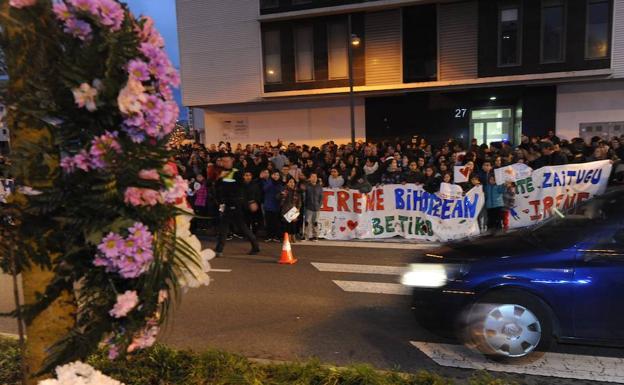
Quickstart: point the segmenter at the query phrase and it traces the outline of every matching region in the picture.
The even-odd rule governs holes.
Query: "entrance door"
[[[512,141],[513,137],[513,117],[511,108],[504,108],[500,109],[477,109],[471,111],[471,138],[476,138],[479,145],[484,143],[488,145],[492,142],[508,141]]]

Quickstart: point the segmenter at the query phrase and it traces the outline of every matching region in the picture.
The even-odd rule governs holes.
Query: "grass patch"
[[[209,351],[201,353],[175,350],[159,344],[134,356],[130,360],[109,361],[104,354],[95,354],[87,362],[109,376],[129,385],[453,385],[453,381],[425,371],[412,375],[393,372],[381,372],[368,365],[357,365],[341,368],[324,365],[319,360],[311,360],[301,363],[273,364],[264,364],[254,363],[242,356],[218,351]],[[19,367],[20,353],[16,341],[0,338],[0,385],[19,385]],[[478,373],[469,379],[469,385],[512,385],[515,383],[495,378],[486,373]]]

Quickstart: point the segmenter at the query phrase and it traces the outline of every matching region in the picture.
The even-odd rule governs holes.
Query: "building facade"
[[[474,137],[481,143],[505,140],[517,142],[521,134],[542,135],[553,128],[561,138],[620,135],[624,124],[624,0],[470,0],[466,1],[382,0],[177,0],[183,94],[183,103],[193,109],[194,125],[205,129],[205,142],[259,143],[279,138],[289,142],[319,144],[330,139],[340,142],[350,141],[349,64],[352,68],[355,96],[355,122],[357,139],[379,140],[420,134],[436,142],[452,137],[467,141]],[[348,44],[352,44],[352,61],[348,60]]]

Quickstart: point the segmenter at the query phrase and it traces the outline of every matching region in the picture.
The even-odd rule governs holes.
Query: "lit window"
[[[586,32],[585,53],[586,59],[598,59],[608,57],[609,53],[609,15],[610,13],[608,0],[588,0],[587,7],[587,19]]]
[[[281,51],[280,30],[272,30],[270,31],[265,31],[263,40],[264,46],[264,57],[265,79],[265,83],[278,83],[282,81],[281,56]]]
[[[328,25],[328,48],[329,70],[329,79],[339,79],[348,78],[348,70],[347,25],[343,20],[338,22],[330,22]]]
[[[499,17],[498,62],[499,66],[508,66],[520,64],[521,48],[521,34],[520,9],[517,5],[513,5],[499,8]]]
[[[565,4],[564,0],[542,0],[541,21],[541,37],[542,41],[541,48],[541,61],[546,63],[551,62],[559,62],[564,61],[565,43]]]
[[[303,25],[295,28],[294,32],[295,38],[296,80],[299,81],[309,81],[314,80],[314,60],[313,37],[313,29],[311,25]]]

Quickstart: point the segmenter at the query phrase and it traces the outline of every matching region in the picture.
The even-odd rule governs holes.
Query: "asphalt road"
[[[225,257],[212,260],[211,286],[188,291],[161,336],[162,341],[175,347],[198,350],[219,349],[237,353],[253,358],[290,361],[316,357],[324,362],[337,364],[368,363],[378,368],[414,372],[425,369],[461,380],[467,379],[474,371],[452,367],[461,365],[440,366],[410,342],[417,341],[438,344],[456,344],[456,342],[439,338],[418,326],[414,320],[409,296],[396,294],[398,277],[387,272],[420,259],[424,251],[381,248],[329,247],[297,243],[293,247],[298,263],[292,266],[276,264],[282,246],[278,244],[263,244],[261,255],[247,256],[249,245],[239,241],[226,244]],[[573,364],[556,362],[564,371],[585,365],[599,367],[605,360],[593,362],[595,356],[623,358],[624,350],[589,347],[560,346],[555,348],[556,352],[573,354]],[[595,381],[500,373],[496,376],[507,377],[524,384],[601,384]],[[7,279],[0,279],[0,312],[9,306]],[[14,321],[0,319],[0,332],[14,332]],[[372,269],[372,273],[336,272],[320,270],[360,270],[371,265],[385,267]],[[610,365],[623,367],[618,360]],[[521,364],[516,371],[524,372]],[[365,293],[361,291],[373,291],[378,293]]]

